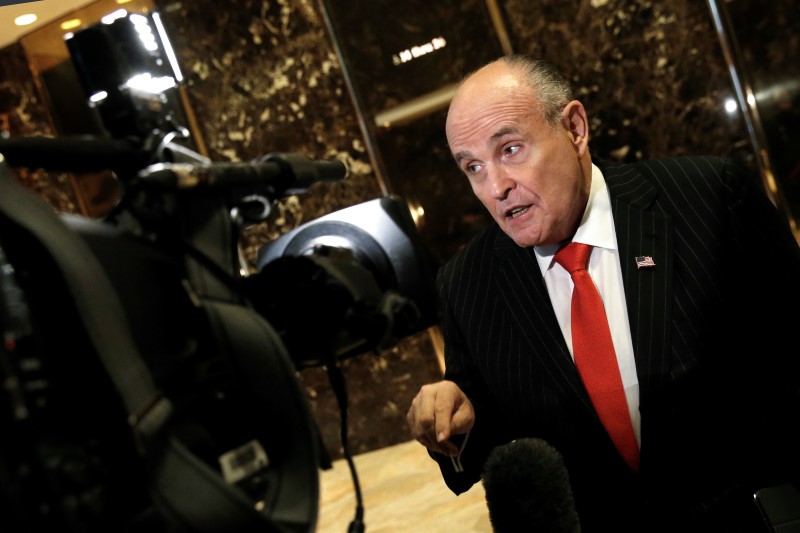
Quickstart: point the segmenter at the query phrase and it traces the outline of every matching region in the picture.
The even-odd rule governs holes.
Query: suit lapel
[[[634,165],[617,165],[600,162],[598,166],[602,169],[610,194],[615,224],[629,319],[640,387],[641,408],[646,408],[647,399],[653,391],[659,390],[669,376],[668,327],[671,321],[671,284],[673,264],[672,251],[672,225],[668,216],[651,208],[657,197],[657,190],[640,173]],[[651,257],[655,266],[638,268],[636,258],[642,256]]]
[[[566,399],[578,397],[585,408],[594,414],[591,403],[575,367],[549,299],[544,281],[532,250],[519,247],[503,231],[497,231],[493,256],[497,262],[499,276],[495,277],[499,291],[510,310],[510,315],[517,324],[531,347],[531,353],[547,359],[550,364],[543,365]]]

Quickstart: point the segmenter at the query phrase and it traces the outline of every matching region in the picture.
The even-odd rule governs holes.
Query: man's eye
[[[505,152],[509,155],[512,155],[518,152],[521,148],[519,145],[510,145],[505,148]]]
[[[470,163],[465,166],[465,169],[466,173],[470,174],[474,174],[480,171],[481,167],[482,166],[478,163]]]

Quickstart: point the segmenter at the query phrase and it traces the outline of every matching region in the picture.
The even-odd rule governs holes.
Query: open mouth
[[[507,212],[506,216],[511,218],[515,218],[527,211],[527,207],[517,207]]]

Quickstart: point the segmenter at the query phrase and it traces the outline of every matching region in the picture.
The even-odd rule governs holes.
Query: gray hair
[[[560,125],[562,118],[561,113],[565,106],[574,99],[572,88],[567,80],[553,64],[549,62],[530,55],[520,54],[510,54],[501,57],[487,64],[502,62],[511,68],[519,72],[522,78],[535,93],[543,111],[546,121],[553,125]]]

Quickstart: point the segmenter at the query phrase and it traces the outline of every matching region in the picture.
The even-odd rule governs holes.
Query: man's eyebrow
[[[495,141],[500,138],[504,136],[509,134],[518,132],[517,128],[509,126],[506,126],[501,128],[491,136],[490,140]]]
[[[489,141],[494,142],[498,139],[504,136],[512,133],[516,133],[518,130],[516,127],[506,126],[501,128],[490,137]],[[463,159],[473,157],[469,151],[460,151],[453,154],[454,158],[457,164]]]
[[[453,156],[456,162],[457,163],[466,158],[470,158],[471,156],[470,152],[468,151],[460,151],[458,152],[453,154]]]

